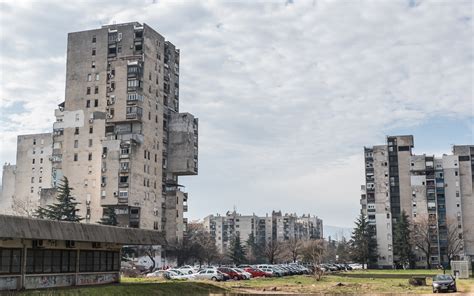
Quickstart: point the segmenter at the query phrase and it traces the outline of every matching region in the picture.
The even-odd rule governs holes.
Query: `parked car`
[[[191,279],[195,279],[195,276],[192,274],[185,274],[176,270],[167,270],[163,273],[163,277],[167,279],[181,279],[186,280]]]
[[[195,274],[195,278],[198,279],[203,279],[217,281],[222,281],[224,280],[224,276],[221,272],[216,269],[204,269]]]
[[[219,267],[217,270],[228,275],[231,279],[237,280],[241,280],[244,279],[244,276],[238,272],[231,268],[227,267]]]
[[[244,270],[252,275],[252,277],[272,277],[272,273],[266,272],[262,270],[256,268],[248,267],[249,268],[244,268]]]
[[[264,267],[262,268],[258,268],[267,274],[270,274],[270,277],[280,276],[276,273],[274,273],[274,270],[270,268]]]
[[[154,271],[147,274],[146,273],[146,277],[165,277],[165,273],[168,271],[165,270],[156,270]]]
[[[439,292],[450,291],[457,292],[456,282],[455,278],[451,275],[445,274],[438,274],[440,275],[436,275],[433,279],[432,287],[433,289],[433,293]]]
[[[196,272],[198,270],[195,270],[192,266],[186,265],[179,267],[178,269],[183,272],[188,274],[192,274]]]
[[[244,279],[245,279],[249,280],[252,276],[251,273],[248,272],[243,269],[239,268],[232,268],[236,271],[243,275]]]

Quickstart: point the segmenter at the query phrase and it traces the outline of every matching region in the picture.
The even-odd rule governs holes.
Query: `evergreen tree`
[[[234,237],[232,238],[230,247],[229,252],[229,257],[233,262],[236,266],[246,261],[246,254],[245,249],[241,242],[240,237],[239,235],[234,235]]]
[[[78,222],[83,219],[77,215],[78,210],[76,207],[79,203],[74,200],[76,199],[72,196],[71,192],[74,188],[69,187],[69,183],[67,177],[64,177],[61,183],[58,187],[57,203],[52,204],[47,206],[46,208],[40,207],[36,210],[35,215],[38,218],[51,220],[64,221]]]
[[[350,260],[350,245],[348,241],[347,241],[345,237],[343,237],[342,240],[337,243],[336,253],[338,257],[338,262],[345,263],[349,262]]]
[[[105,207],[104,211],[103,216],[98,223],[101,224],[105,225],[116,226],[118,225],[117,216],[114,209],[111,207]]]
[[[397,222],[395,223],[394,228],[393,238],[394,256],[395,261],[398,266],[405,268],[413,266],[414,257],[412,251],[412,247],[410,241],[411,236],[410,227],[410,223],[408,215],[403,210],[401,215]]]
[[[352,254],[353,260],[366,266],[371,265],[375,265],[377,261],[377,245],[376,241],[374,228],[369,224],[365,216],[361,214],[355,223],[356,225],[353,232],[352,237],[351,244]]]
[[[253,263],[257,263],[258,261],[257,259],[259,254],[258,247],[254,234],[251,232],[248,237],[245,244],[246,244],[247,256],[247,262],[251,264]]]

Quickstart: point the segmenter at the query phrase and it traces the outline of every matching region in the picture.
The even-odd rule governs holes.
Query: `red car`
[[[244,279],[244,276],[231,268],[225,267],[219,267],[217,270],[223,273],[228,275],[231,279],[237,280],[241,280]]]
[[[250,273],[252,276],[253,277],[272,277],[272,274],[262,271],[262,270],[249,267],[243,269],[245,270],[245,271]]]

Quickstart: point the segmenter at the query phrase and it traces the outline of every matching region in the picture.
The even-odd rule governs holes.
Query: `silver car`
[[[224,278],[223,274],[216,269],[204,269],[206,270],[199,271],[195,276],[196,279],[203,279],[207,280],[220,281],[224,280]]]

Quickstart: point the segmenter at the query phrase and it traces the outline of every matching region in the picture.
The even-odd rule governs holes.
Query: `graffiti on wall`
[[[109,274],[97,274],[79,275],[78,278],[78,285],[87,285],[104,284],[118,282],[119,278],[118,274],[116,273],[111,273]]]
[[[26,289],[31,289],[46,288],[55,287],[72,286],[74,282],[74,275],[46,275],[42,276],[27,276],[25,279],[25,285],[24,285]]]
[[[3,290],[12,290],[17,289],[18,277],[0,277],[0,291]]]

